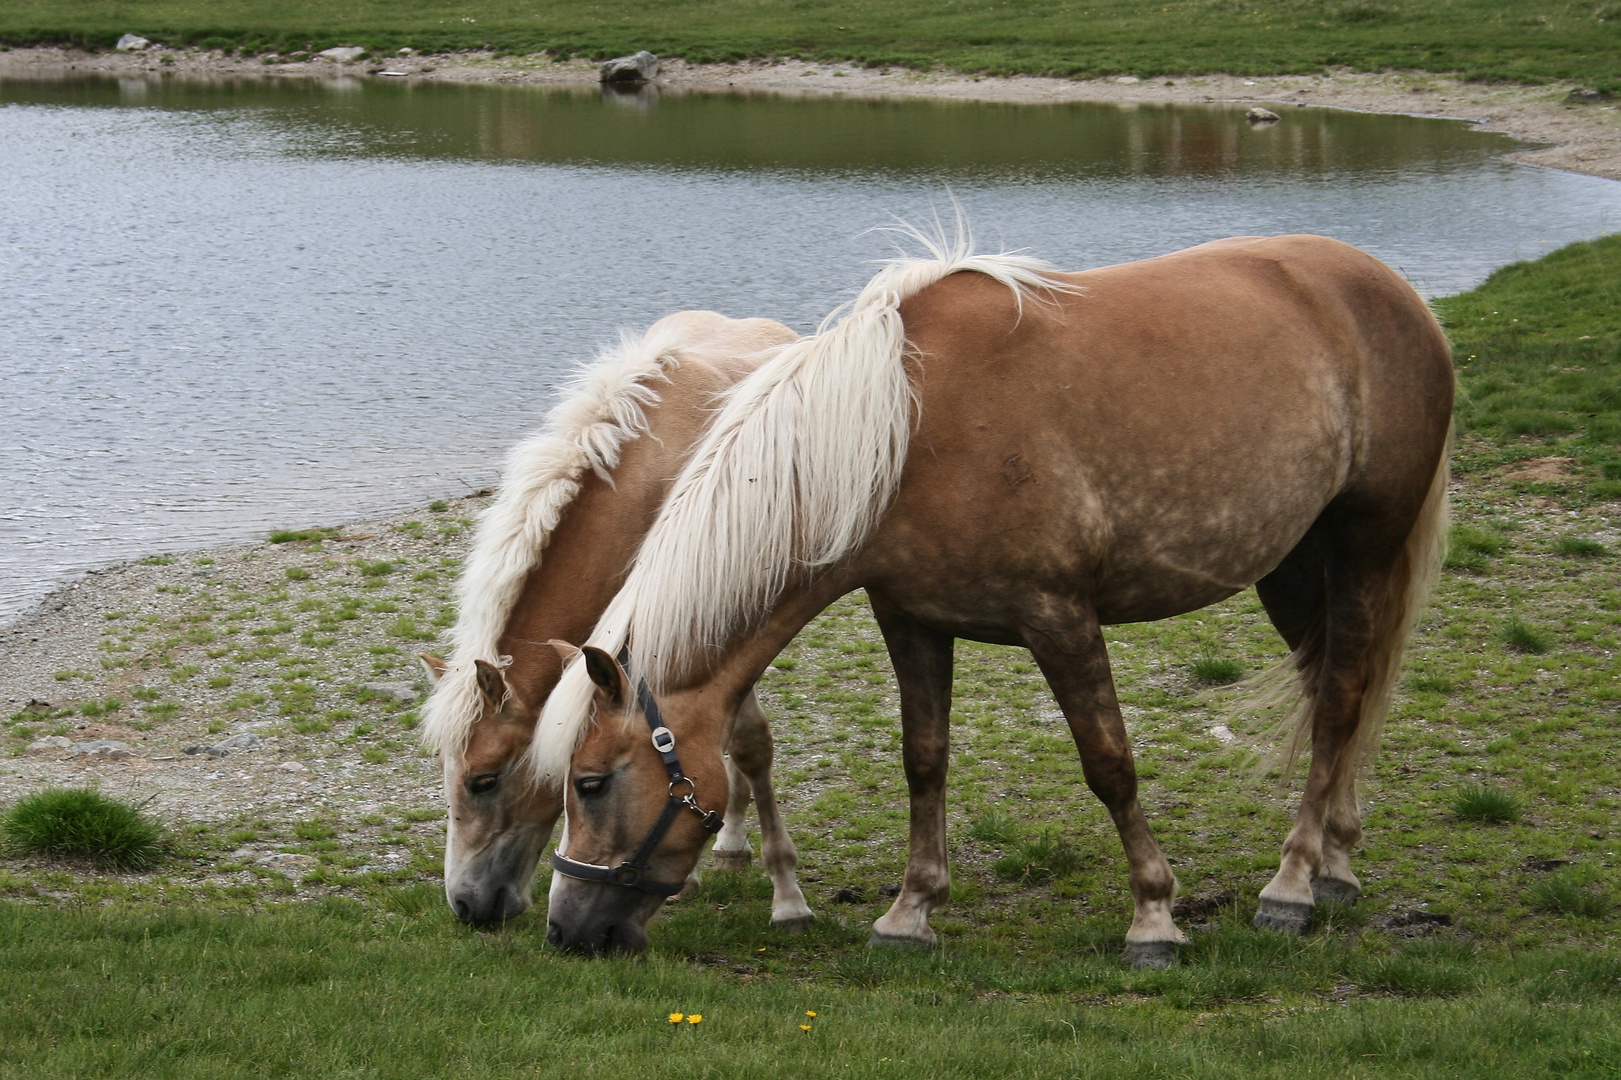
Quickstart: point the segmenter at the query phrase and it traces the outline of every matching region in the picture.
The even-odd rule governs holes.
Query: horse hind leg
[[[1302,735],[1317,728],[1315,720],[1326,651],[1324,637],[1327,604],[1326,567],[1319,529],[1313,528],[1271,573],[1256,583],[1256,590],[1270,620],[1291,650],[1278,674],[1287,681],[1277,695],[1291,706],[1284,721],[1291,763]],[[1307,885],[1302,888],[1298,871],[1275,878],[1263,892],[1255,919],[1256,927],[1300,934],[1309,924],[1315,900],[1318,867],[1309,870]],[[1329,840],[1326,829],[1322,830],[1323,865],[1342,862],[1349,873],[1349,843],[1340,844],[1339,859],[1327,859]],[[1298,853],[1303,845],[1296,843],[1293,848]],[[1350,812],[1355,815],[1354,796]],[[1332,800],[1339,807],[1344,800]]]
[[[1349,852],[1362,834],[1355,790],[1356,770],[1375,745],[1412,626],[1433,581],[1445,535],[1445,461],[1441,461],[1417,514],[1406,522],[1405,535],[1388,520],[1336,518],[1331,511],[1322,522],[1323,614],[1320,626],[1279,617],[1289,609],[1276,582],[1261,589],[1263,601],[1284,635],[1299,634],[1291,643],[1307,699],[1311,745],[1311,762],[1295,825],[1286,839],[1279,871],[1262,891],[1255,922],[1258,927],[1303,932],[1317,901],[1354,902],[1360,895],[1360,883],[1350,868]]]

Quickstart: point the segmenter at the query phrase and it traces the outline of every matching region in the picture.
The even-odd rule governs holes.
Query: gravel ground
[[[416,705],[427,688],[414,653],[428,648],[452,618],[451,593],[481,497],[471,497],[412,514],[329,531],[323,537],[156,557],[93,572],[0,633],[0,713],[8,718],[0,743],[0,805],[48,785],[87,785],[138,803],[174,830],[177,852],[192,855],[196,873],[164,871],[162,888],[249,886],[280,873],[315,885],[436,875],[444,837],[437,764],[415,744]],[[0,893],[23,883],[0,872]],[[25,878],[40,868],[12,862]]]

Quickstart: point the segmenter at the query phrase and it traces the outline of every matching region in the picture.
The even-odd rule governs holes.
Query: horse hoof
[[[1347,905],[1355,904],[1361,895],[1359,886],[1351,882],[1336,878],[1322,877],[1312,881],[1313,898],[1316,903],[1330,902]]]
[[[1133,969],[1166,969],[1175,965],[1177,957],[1176,943],[1168,941],[1150,941],[1146,942],[1126,942],[1125,959]]]
[[[1256,928],[1297,935],[1304,933],[1309,924],[1313,910],[1312,905],[1298,902],[1267,900],[1262,898],[1253,922]]]
[[[775,929],[783,931],[791,935],[797,935],[805,933],[816,921],[814,914],[803,916],[798,916],[779,920],[773,919],[770,925]]]
[[[748,868],[752,860],[752,853],[750,849],[743,849],[732,851],[712,851],[710,864],[712,869],[729,870],[739,870]]]
[[[937,947],[937,938],[933,937],[926,939],[888,935],[875,930],[870,935],[868,945],[869,949],[876,948],[887,948],[911,950],[929,950]]]

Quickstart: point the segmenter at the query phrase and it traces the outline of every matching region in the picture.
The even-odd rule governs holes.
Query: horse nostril
[[[562,929],[558,923],[554,921],[549,921],[547,926],[546,937],[549,944],[553,946],[561,946],[563,939],[563,934]]]
[[[452,904],[454,912],[459,920],[465,922],[472,922],[472,916],[471,905],[464,899],[458,897]]]

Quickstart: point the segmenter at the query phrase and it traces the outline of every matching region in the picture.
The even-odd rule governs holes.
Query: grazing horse
[[[866,589],[897,675],[911,821],[904,887],[871,932],[873,944],[933,944],[928,914],[949,896],[944,802],[954,638],[1022,646],[1031,652],[1067,719],[1087,783],[1112,816],[1125,850],[1135,913],[1125,941],[1133,964],[1168,965],[1185,939],[1170,915],[1178,884],[1143,813],[1101,627],[1169,617],[1213,604],[1252,584],[1289,648],[1299,739],[1309,740],[1310,770],[1277,874],[1261,893],[1257,925],[1302,931],[1318,898],[1354,899],[1360,891],[1348,857],[1361,832],[1354,776],[1373,749],[1412,625],[1435,575],[1445,533],[1446,465],[1453,383],[1448,343],[1425,304],[1399,276],[1367,254],[1325,237],[1230,238],[1145,261],[1067,275],[1021,257],[970,257],[965,242],[882,269],[838,322],[786,348],[734,387],[676,481],[619,593],[550,698],[530,752],[538,776],[566,781],[569,833],[551,898],[548,937],[586,953],[636,942],[655,907],[645,896],[571,866],[619,866],[632,855],[653,874],[675,882],[693,866],[704,838],[702,817],[726,791],[721,759],[737,704],[792,636],[840,595]],[[639,718],[650,710],[694,792],[667,779]]]
[[[555,785],[537,785],[519,764],[528,750],[536,718],[562,669],[548,639],[585,637],[611,600],[685,456],[708,422],[715,397],[759,364],[764,354],[798,336],[781,324],[762,319],[735,321],[710,312],[686,312],[667,317],[583,371],[542,432],[514,448],[499,495],[483,516],[459,586],[459,612],[451,662],[423,656],[435,689],[425,709],[424,742],[442,755],[449,818],[445,862],[446,898],[459,919],[481,925],[508,920],[528,907],[530,880],[564,803]],[[774,885],[773,923],[798,925],[813,918],[796,880],[797,855],[777,812],[770,779],[773,745],[766,721],[752,692],[740,696],[728,764],[731,799],[713,859],[718,866],[742,866],[751,858],[744,816],[752,794],[759,808],[763,861]]]

